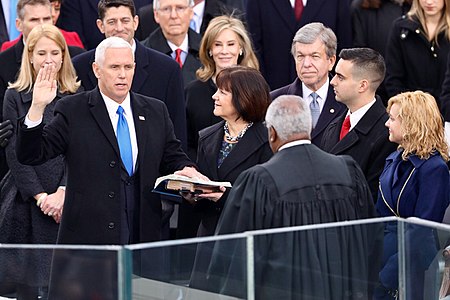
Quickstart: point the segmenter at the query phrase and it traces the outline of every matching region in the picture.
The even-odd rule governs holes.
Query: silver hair
[[[132,50],[131,46],[128,42],[121,38],[117,37],[109,37],[105,39],[96,47],[95,54],[95,62],[100,65],[102,65],[104,61],[106,49],[111,48],[128,48]],[[133,62],[134,60],[134,51],[130,51],[132,52],[133,58]]]
[[[318,38],[325,46],[325,50],[328,57],[336,56],[337,46],[337,38],[334,32],[329,28],[325,26],[319,22],[314,22],[306,25],[300,28],[296,33],[293,40],[291,50],[292,55],[295,57],[295,43],[308,44],[313,44]]]
[[[312,128],[312,120],[309,106],[301,97],[293,95],[283,95],[275,99],[270,105],[266,114],[265,121],[267,128],[273,127],[281,140],[284,141],[288,140],[293,135],[305,133],[309,136]]]
[[[153,0],[153,8],[154,10],[158,10],[160,7],[160,0]],[[186,0],[188,7],[193,7],[194,5],[194,0]]]

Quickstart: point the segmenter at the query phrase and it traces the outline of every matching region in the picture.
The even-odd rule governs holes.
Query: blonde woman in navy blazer
[[[259,71],[249,67],[235,66],[223,70],[217,75],[216,82],[218,87],[217,91],[213,96],[214,106],[214,115],[221,117],[223,121],[206,128],[199,132],[199,142],[197,160],[199,170],[212,180],[234,182],[241,172],[257,164],[265,162],[273,155],[269,145],[267,131],[262,122],[270,102],[269,87]],[[213,235],[228,193],[213,199],[199,199],[196,204],[201,213],[201,222],[198,232],[199,236]]]
[[[398,150],[387,157],[385,167],[380,177],[378,200],[376,206],[380,216],[395,216],[403,218],[416,217],[437,222],[441,222],[448,204],[450,191],[449,171],[445,161],[449,161],[448,148],[444,136],[443,122],[434,97],[421,91],[403,93],[391,98],[388,103],[389,120],[385,123],[389,130],[389,140],[399,144]],[[437,251],[435,238],[432,230],[417,226],[406,225],[406,257],[407,267],[406,290],[408,299],[424,299],[424,272],[429,266]],[[384,256],[383,266],[379,274],[380,285],[376,291],[376,299],[394,299],[398,292],[398,270],[397,227],[396,222],[386,223],[384,241]]]

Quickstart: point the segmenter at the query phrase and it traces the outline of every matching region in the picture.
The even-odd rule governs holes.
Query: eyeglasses
[[[187,6],[178,6],[174,7],[169,6],[165,7],[158,9],[159,12],[164,15],[169,15],[171,14],[173,10],[179,15],[184,13],[189,7]]]

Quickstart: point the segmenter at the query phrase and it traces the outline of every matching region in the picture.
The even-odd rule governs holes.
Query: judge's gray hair
[[[312,125],[311,113],[309,106],[301,97],[293,95],[284,95],[275,99],[270,105],[266,114],[265,120],[267,128],[273,127],[281,140],[285,141],[294,135],[301,134],[306,134],[310,136]]]
[[[95,53],[95,61],[97,64],[102,66],[104,62],[105,54],[106,50],[109,48],[128,48],[131,50],[133,57],[133,62],[134,60],[134,51],[133,51],[131,46],[128,42],[121,38],[117,37],[109,37],[105,39],[97,46]]]
[[[325,52],[328,58],[336,55],[337,47],[337,38],[334,32],[329,28],[319,22],[315,22],[302,26],[296,33],[293,39],[291,47],[291,53],[295,59],[296,53],[295,43],[306,44],[313,44],[318,38],[325,46]]]

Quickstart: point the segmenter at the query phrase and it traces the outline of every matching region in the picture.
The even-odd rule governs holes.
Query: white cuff
[[[32,128],[36,127],[42,123],[42,117],[37,121],[31,121],[29,118],[28,114],[27,114],[24,120],[24,125],[28,127],[26,128]]]

